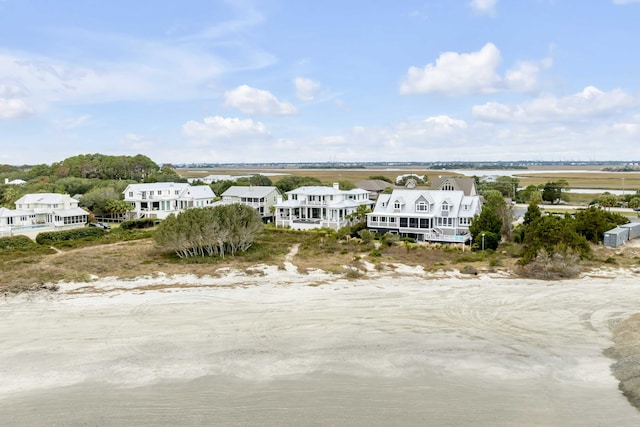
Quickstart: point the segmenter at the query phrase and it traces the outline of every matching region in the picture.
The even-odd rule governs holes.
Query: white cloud
[[[495,92],[500,80],[496,70],[501,60],[499,51],[494,44],[488,43],[477,52],[460,54],[455,52],[445,52],[436,59],[435,64],[427,64],[424,68],[410,67],[405,81],[401,84],[400,93],[404,95],[430,93],[457,94],[490,93]]]
[[[406,95],[436,93],[451,95],[489,94],[504,91],[528,92],[536,89],[538,84],[538,76],[542,68],[550,68],[553,62],[551,58],[545,58],[539,62],[525,61],[518,62],[511,68],[506,71],[504,76],[499,75],[498,68],[502,60],[500,52],[493,43],[487,43],[479,51],[470,53],[445,52],[436,59],[435,64],[427,64],[424,68],[410,67],[407,76],[400,86],[400,94]]]
[[[320,88],[320,84],[312,79],[302,77],[298,77],[294,79],[294,85],[296,89],[296,95],[298,99],[305,101],[313,101],[315,98]]]
[[[23,98],[28,95],[28,91],[23,86],[10,82],[0,84],[0,119],[9,119],[22,118],[33,114],[34,111]]]
[[[610,115],[637,104],[633,97],[618,89],[608,92],[604,92],[590,85],[578,93],[565,97],[543,96],[521,104],[513,105],[502,104],[495,102],[489,102],[483,105],[474,106],[472,110],[473,117],[479,120],[491,122],[516,122],[525,123],[548,122],[566,122],[586,120],[590,120],[594,117]]]
[[[268,91],[255,88],[246,85],[242,85],[232,90],[225,92],[225,106],[236,108],[247,114],[265,115],[269,116],[276,115],[291,115],[297,113],[296,107],[287,102],[280,101],[272,94]]]
[[[255,122],[251,119],[229,118],[218,116],[205,117],[202,122],[192,121],[186,122],[182,127],[182,133],[196,144],[207,144],[213,142],[227,142],[237,140],[241,142],[244,138],[255,139],[268,138],[270,135],[265,125],[260,122]]]
[[[34,111],[29,107],[25,101],[21,99],[9,98],[0,98],[0,119],[9,119],[22,118],[33,114]]]
[[[497,0],[472,0],[468,5],[476,12],[482,14],[494,15],[496,11]]]

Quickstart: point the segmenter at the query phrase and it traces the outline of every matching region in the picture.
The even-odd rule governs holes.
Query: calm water
[[[428,281],[406,278],[354,283],[338,282],[314,287],[299,285],[177,290],[169,292],[131,292],[102,295],[87,294],[32,300],[12,300],[0,305],[0,424],[7,425],[420,425],[640,426],[640,414],[619,393],[602,350],[610,345],[610,326],[640,310],[640,286],[632,279],[584,280],[561,284],[535,282],[523,284],[508,280]]]

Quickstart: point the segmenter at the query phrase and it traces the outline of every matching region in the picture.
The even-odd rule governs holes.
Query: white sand
[[[471,278],[443,272],[436,279],[419,269],[398,268],[394,274],[368,273],[368,278],[351,282],[320,271],[300,276],[291,263],[283,270],[270,266],[257,266],[253,275],[230,270],[222,277],[169,276],[161,274],[129,281],[104,279],[82,284],[62,284],[59,293],[23,294],[0,301],[0,425],[103,425],[493,425],[640,425],[640,412],[630,406],[619,390],[602,350],[612,345],[610,327],[640,310],[640,281],[636,273],[605,269],[593,277],[557,282],[510,279],[484,274]]]

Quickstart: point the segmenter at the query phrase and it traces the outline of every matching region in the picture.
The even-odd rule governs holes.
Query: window
[[[414,228],[418,228],[418,218],[410,218],[409,221],[409,227]]]
[[[419,212],[428,212],[429,208],[428,204],[426,202],[422,201],[421,201],[416,204],[416,211]]]
[[[149,191],[149,195],[152,196],[154,195],[154,191]]]
[[[421,218],[420,221],[420,228],[429,228],[429,220],[426,218]]]
[[[394,209],[398,210],[402,207],[401,206],[400,202],[396,200],[394,203]]]
[[[159,196],[162,195],[162,190],[158,190],[157,193]]]
[[[469,226],[471,223],[471,218],[466,217],[463,217],[459,218],[459,225],[464,226]]]
[[[446,182],[442,185],[442,190],[445,191],[451,191],[455,190],[454,186],[448,181],[444,181]]]
[[[389,223],[395,224],[397,222],[395,217],[390,217],[389,219]]]
[[[372,216],[371,219],[372,222],[376,222],[378,221],[378,217],[374,216]]]
[[[400,218],[400,227],[407,227],[408,225],[408,219],[406,218]]]
[[[442,211],[444,211],[448,212],[450,207],[448,203],[445,201],[443,202],[441,207]]]
[[[468,211],[470,209],[470,205],[466,204],[463,205],[463,210]]]
[[[133,193],[131,190],[129,193],[129,197],[133,197]]]

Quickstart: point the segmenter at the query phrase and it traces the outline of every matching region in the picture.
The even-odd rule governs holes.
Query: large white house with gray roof
[[[83,227],[88,221],[88,212],[78,206],[78,201],[67,194],[49,193],[26,194],[15,202],[16,210],[0,208],[0,235],[8,235],[18,231],[40,228],[51,228],[62,229]]]
[[[420,242],[430,241],[434,242],[465,243],[471,239],[469,228],[474,216],[480,213],[481,209],[480,197],[476,195],[467,195],[461,190],[395,190],[390,194],[380,194],[373,211],[367,215],[367,228],[382,234],[389,232],[405,237],[411,237]]]
[[[222,199],[221,203],[225,204],[232,203],[240,203],[255,208],[265,222],[271,222],[274,215],[272,208],[281,198],[279,190],[273,186],[232,186],[222,193]]]
[[[361,204],[371,208],[374,202],[369,199],[370,192],[362,189],[340,190],[336,182],[332,187],[324,186],[304,186],[287,192],[288,200],[279,202],[275,205],[276,211],[276,226],[298,229],[328,228],[337,229],[352,224],[350,217]]]
[[[130,214],[134,218],[150,218],[165,219],[171,214],[177,214],[188,208],[199,207],[205,207],[211,205],[215,197],[213,190],[208,186],[192,186],[186,183],[162,182],[152,183],[130,184],[124,190],[124,200],[130,203],[134,207]]]

